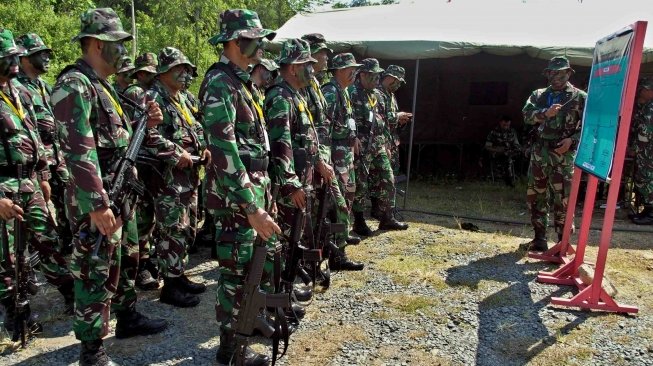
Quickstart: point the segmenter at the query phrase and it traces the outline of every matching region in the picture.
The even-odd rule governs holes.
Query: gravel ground
[[[633,316],[588,312],[553,307],[548,304],[551,296],[569,297],[572,293],[569,288],[537,283],[534,279],[539,270],[551,270],[554,266],[522,258],[523,254],[514,250],[525,238],[493,233],[471,233],[448,227],[447,223],[426,216],[409,214],[406,218],[413,224],[407,232],[382,233],[350,249],[351,257],[368,262],[364,272],[334,274],[332,287],[328,292],[316,294],[299,329],[293,336],[287,356],[280,361],[281,365],[494,365],[653,365],[653,320],[650,297],[625,296],[617,300],[640,306],[640,313]],[[104,341],[114,362],[123,365],[212,365],[218,340],[213,308],[216,282],[215,262],[208,260],[208,248],[191,258],[191,277],[207,284],[209,288],[198,307],[191,309],[176,309],[158,302],[158,292],[141,293],[137,308],[151,316],[169,319],[170,326],[163,334],[118,341],[112,334]],[[0,355],[0,365],[76,365],[79,349],[71,330],[71,318],[55,315],[61,312],[59,293],[45,285],[34,305],[45,319],[45,333],[29,345],[28,349]],[[653,259],[648,248],[637,252],[647,256],[649,271],[642,274],[650,284]],[[629,285],[616,280],[617,287]]]

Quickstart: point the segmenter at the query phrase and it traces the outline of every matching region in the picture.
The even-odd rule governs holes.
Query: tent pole
[[[414,87],[413,92],[412,110],[413,118],[410,124],[409,148],[408,153],[408,161],[407,168],[406,185],[404,194],[403,209],[406,208],[410,178],[412,157],[413,143],[415,121],[417,98],[418,83],[419,77],[419,71],[420,61],[421,60],[417,59],[415,65]]]

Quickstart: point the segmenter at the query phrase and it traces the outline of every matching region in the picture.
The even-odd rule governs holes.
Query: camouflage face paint
[[[11,79],[17,75],[19,70],[18,64],[19,64],[19,55],[13,55],[1,58],[0,59],[0,76]]]
[[[259,53],[258,51],[263,49],[264,42],[263,38],[253,39],[243,38],[239,38],[238,42],[240,50],[242,54],[249,58],[256,58]]]
[[[44,73],[48,71],[49,69],[51,56],[51,52],[46,50],[47,51],[41,51],[29,56],[29,60],[32,65],[39,71]]]
[[[305,63],[301,69],[298,73],[297,75],[298,79],[304,86],[308,86],[309,85],[314,73],[314,71],[312,63]]]
[[[105,41],[104,44],[101,55],[102,59],[108,64],[116,69],[116,70],[120,68],[122,61],[122,59],[127,53],[126,49],[123,42],[111,42]]]
[[[553,89],[557,90],[561,89],[566,85],[570,78],[570,74],[569,70],[566,69],[562,70],[552,70],[548,71],[547,76],[549,84]]]

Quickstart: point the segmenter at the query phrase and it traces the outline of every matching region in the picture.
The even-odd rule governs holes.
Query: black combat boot
[[[159,288],[159,284],[157,280],[153,277],[151,272],[146,267],[146,265],[149,261],[149,259],[144,259],[139,262],[139,270],[136,276],[135,285],[142,290],[147,291],[154,290]]]
[[[329,266],[331,270],[354,271],[358,271],[363,270],[364,264],[357,262],[351,261],[347,256],[344,248],[339,248],[337,252],[331,253],[329,260]]]
[[[381,212],[379,208],[379,199],[376,197],[370,197],[371,204],[371,208],[370,213],[371,217],[377,219],[377,220],[381,220],[382,216]]]
[[[64,315],[74,315],[74,281],[75,280],[71,279],[57,288],[64,298]]]
[[[634,224],[639,225],[649,225],[653,224],[653,206],[649,204],[645,205],[643,210],[638,214],[634,215],[631,219]]]
[[[116,314],[117,321],[115,331],[115,337],[119,339],[127,338],[142,335],[142,336],[154,334],[161,332],[167,328],[168,324],[164,319],[150,319],[135,310],[135,308],[130,308],[130,309],[119,311]]]
[[[404,230],[408,229],[408,224],[400,222],[396,220],[391,209],[388,209],[384,214],[379,224],[379,230]]]
[[[181,277],[166,277],[164,280],[164,285],[160,293],[160,302],[178,307],[184,308],[197,306],[200,302],[200,298],[186,290]]]
[[[350,231],[346,239],[346,243],[349,245],[357,245],[361,242],[361,238],[354,233],[353,231]]]
[[[115,365],[109,358],[103,345],[102,339],[91,341],[82,341],[79,362],[79,366],[106,366]]]
[[[294,290],[293,288],[293,296],[297,301],[304,302],[310,301],[312,298],[313,293],[311,289],[310,288],[302,289],[295,288]]]
[[[186,291],[187,292],[193,294],[200,294],[205,292],[206,290],[206,284],[191,281],[185,274],[184,274],[180,276],[182,286]]]
[[[371,236],[372,234],[372,230],[370,229],[365,221],[363,212],[354,212],[354,218],[353,231],[357,234],[361,236]]]
[[[534,239],[527,243],[526,244],[528,251],[532,251],[543,252],[549,249],[548,247],[546,235],[546,231],[537,229],[535,231]]]
[[[222,331],[220,338],[220,343],[216,355],[216,361],[221,365],[233,365],[235,360],[236,343],[234,333]],[[268,356],[253,351],[250,347],[246,347],[244,354],[245,354],[243,366],[266,366],[270,364],[270,360]]]

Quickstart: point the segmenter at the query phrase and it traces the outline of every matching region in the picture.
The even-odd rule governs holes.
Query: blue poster
[[[626,78],[628,74],[629,61],[635,31],[629,27],[619,32],[599,40],[596,44],[588,89],[588,93],[582,125],[581,137],[575,160],[576,166],[604,181],[608,180],[613,163],[619,119]]]

